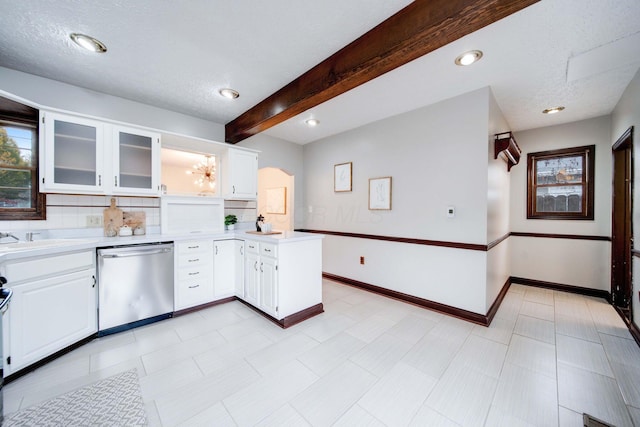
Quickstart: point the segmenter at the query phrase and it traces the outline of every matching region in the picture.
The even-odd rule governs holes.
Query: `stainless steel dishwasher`
[[[171,317],[174,309],[173,271],[173,243],[169,243],[125,246],[97,249],[98,265],[99,306],[98,317],[99,335],[105,335]]]

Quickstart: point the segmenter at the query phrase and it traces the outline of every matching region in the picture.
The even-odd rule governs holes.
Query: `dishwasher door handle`
[[[100,254],[101,257],[106,258],[122,258],[140,256],[154,255],[157,254],[168,253],[173,250],[170,248],[164,248],[162,249],[158,249],[146,250],[118,253],[110,253],[106,254],[104,253]]]
[[[7,288],[1,288],[0,291],[0,295],[3,299],[0,303],[0,315],[2,315],[7,308],[8,310],[8,304],[11,299],[13,292],[11,289]]]

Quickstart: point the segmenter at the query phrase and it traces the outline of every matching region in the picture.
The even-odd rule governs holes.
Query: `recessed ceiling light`
[[[239,97],[239,92],[233,89],[228,88],[224,88],[219,90],[219,94],[224,97],[228,99],[235,99]]]
[[[318,125],[319,124],[319,120],[311,118],[306,120],[305,119],[305,123],[310,127],[314,127]]]
[[[565,109],[565,107],[563,106],[559,106],[557,107],[549,108],[542,111],[543,114],[554,114],[559,112]]]
[[[107,51],[106,45],[100,41],[90,36],[78,33],[73,33],[69,36],[74,42],[83,48],[90,51],[98,53],[103,53]]]
[[[465,66],[470,65],[476,62],[482,58],[483,54],[480,50],[473,50],[471,51],[465,52],[459,55],[455,60],[455,64],[461,66]]]

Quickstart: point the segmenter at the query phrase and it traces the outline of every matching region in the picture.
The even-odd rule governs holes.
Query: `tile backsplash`
[[[257,217],[257,202],[254,200],[249,201],[241,200],[225,200],[225,205],[224,210],[225,216],[228,215],[233,214],[237,216],[239,222],[255,222]]]
[[[124,211],[145,211],[147,227],[160,225],[160,198],[154,198],[110,196],[69,195],[63,194],[48,194],[46,202],[46,221],[0,221],[0,230],[24,230],[57,229],[102,228],[102,226],[88,226],[88,216],[102,216],[105,209],[109,207],[111,198],[115,197],[117,206]]]

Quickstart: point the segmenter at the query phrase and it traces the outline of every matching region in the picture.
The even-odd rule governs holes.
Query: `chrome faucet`
[[[8,232],[0,232],[0,239],[8,237],[10,237],[16,240],[17,241],[21,240],[20,239],[14,235]]]
[[[25,237],[26,241],[33,241],[33,236],[35,235],[39,235],[42,233],[38,232],[26,232],[26,233]]]

